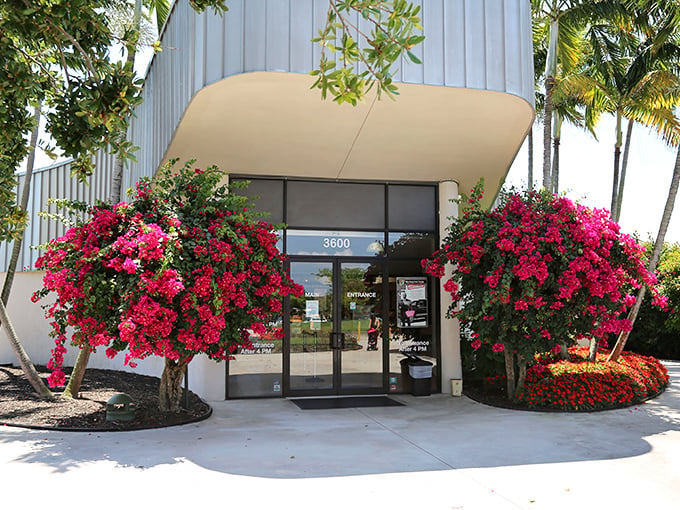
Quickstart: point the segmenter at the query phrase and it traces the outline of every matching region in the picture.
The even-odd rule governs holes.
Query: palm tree
[[[615,139],[611,209],[613,220],[618,221],[620,214],[625,173],[633,124],[639,122],[657,131],[665,140],[670,141],[679,124],[672,110],[677,104],[676,96],[667,92],[678,87],[678,76],[663,67],[663,61],[658,58],[659,52],[651,50],[657,46],[650,40],[641,41],[633,31],[621,30],[613,30],[610,25],[597,25],[589,31],[593,57],[589,73],[596,82],[593,94],[593,101],[589,107],[615,116]],[[626,147],[624,151],[623,166],[621,160],[621,148],[623,144],[623,125],[626,118],[629,122],[626,131]]]
[[[579,62],[580,31],[584,23],[580,10],[584,2],[577,0],[532,0],[532,8],[535,30],[547,34],[544,83],[543,122],[543,188],[553,190],[552,178],[551,153],[553,109],[553,94],[560,67],[564,69],[573,69]]]
[[[668,0],[627,0],[626,5],[631,8],[639,8],[642,15],[638,18],[643,22],[642,27],[659,27],[656,43],[649,46],[659,48],[657,55],[658,60],[678,78],[680,74],[680,62],[677,51],[671,46],[666,46],[664,41],[671,42],[680,29],[680,10],[677,2]],[[680,130],[676,126],[665,139],[677,148],[676,160],[664,210],[652,253],[647,268],[651,272],[655,271],[661,253],[672,214],[680,182]],[[630,333],[626,331],[621,333],[607,361],[617,361],[622,353]],[[635,303],[628,316],[632,327],[636,319],[646,292],[644,285],[639,291]],[[680,92],[677,83],[665,91],[668,96],[676,97]]]

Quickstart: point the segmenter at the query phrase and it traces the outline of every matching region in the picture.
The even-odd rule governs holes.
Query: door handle
[[[331,348],[337,349],[341,349],[344,347],[345,333],[341,332],[330,332],[330,342]]]

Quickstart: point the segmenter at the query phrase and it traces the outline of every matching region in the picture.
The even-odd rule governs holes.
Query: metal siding
[[[534,71],[533,50],[532,27],[532,17],[531,6],[529,2],[520,2],[519,11],[519,32],[515,37],[521,41],[521,50],[514,61],[523,71],[519,79],[521,83],[513,86],[508,85],[508,91],[515,93],[524,98],[533,106],[535,106],[535,90]]]
[[[445,85],[456,87],[465,87],[466,83],[466,29],[464,21],[465,19],[465,3],[458,1],[454,2],[446,1],[444,7],[444,47],[445,57],[444,59]]]
[[[485,23],[484,0],[465,0],[465,32],[466,38],[465,47],[466,73],[465,86],[469,88],[480,89],[485,89],[487,85],[486,67],[485,58],[486,54],[485,47]]]
[[[290,49],[289,45],[290,37],[290,26],[289,22],[290,12],[290,0],[269,0],[266,5],[266,35],[265,68],[269,71],[280,71],[287,72],[290,68]]]
[[[312,67],[310,69],[317,67],[320,61],[321,53],[321,49],[319,44],[312,44],[310,39],[318,35],[318,29],[324,26],[327,18],[328,8],[328,0],[313,0],[313,24],[310,28],[309,38],[305,41],[301,41],[304,46],[310,46],[312,50]]]
[[[194,94],[204,87],[205,81],[205,74],[204,72],[206,64],[205,39],[205,33],[206,15],[199,17],[193,17],[194,22],[193,47],[193,76],[194,82],[193,90]],[[180,46],[180,48],[186,48],[190,46]],[[183,72],[181,68],[176,71]],[[182,36],[180,39],[184,39]],[[183,40],[181,42],[187,42]]]
[[[109,155],[103,156],[99,154],[95,160],[96,169],[87,186],[70,177],[71,167],[70,161],[40,169],[34,171],[30,186],[29,200],[27,206],[29,220],[20,254],[17,271],[34,269],[36,260],[42,253],[38,250],[31,250],[30,246],[37,246],[63,234],[66,230],[60,221],[38,217],[38,211],[48,211],[47,203],[48,198],[65,198],[86,200],[92,203],[98,200],[105,200],[108,196],[110,185],[110,171],[116,158]],[[12,246],[12,242],[1,242],[0,247],[0,272],[6,271],[10,259]],[[25,173],[18,176],[21,189],[25,178]],[[53,206],[48,209],[52,212],[57,212]]]
[[[445,51],[444,36],[445,24],[444,6],[445,0],[432,0],[427,2],[422,13],[424,33],[428,35],[422,45],[424,55],[422,58],[423,62],[424,82],[433,85],[444,85],[445,81],[445,72],[444,55]]]
[[[243,66],[243,37],[244,13],[243,2],[234,1],[229,3],[230,11],[224,16],[225,44],[223,51],[223,67],[225,76],[231,76],[242,72]]]
[[[247,0],[244,6],[245,15],[244,20],[244,72],[262,71],[266,69],[266,0]]]
[[[489,90],[504,91],[506,82],[505,77],[505,58],[506,54],[505,49],[506,45],[504,28],[505,24],[503,4],[503,0],[485,0],[485,44],[486,85]]]
[[[512,65],[521,57],[524,46],[521,35],[521,13],[508,1],[504,1],[504,8],[505,51],[505,85],[512,90],[522,90],[522,77],[526,67],[522,65]]]
[[[290,6],[289,32],[290,38],[289,46],[290,58],[290,71],[296,73],[308,73],[316,63],[313,54],[313,46],[309,44],[310,36],[317,37],[317,32],[314,28],[313,18],[314,14],[313,2],[310,0],[292,0]]]
[[[205,53],[206,51],[205,79],[206,85],[220,80],[224,75],[223,64],[224,60],[223,55],[225,50],[224,39],[224,28],[222,15],[220,16],[211,12],[206,18],[206,40]]]

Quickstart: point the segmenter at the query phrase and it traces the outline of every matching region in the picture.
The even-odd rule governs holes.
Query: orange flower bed
[[[668,371],[656,358],[624,352],[617,363],[606,363],[607,352],[599,352],[595,362],[588,362],[588,349],[584,347],[569,347],[570,360],[562,360],[557,356],[550,353],[536,354],[535,362],[528,370],[525,387],[522,393],[518,394],[518,402],[530,408],[541,408],[571,411],[585,411],[625,407],[640,403],[662,391],[669,382]]]

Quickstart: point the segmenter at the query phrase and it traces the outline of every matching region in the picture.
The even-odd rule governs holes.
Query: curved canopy
[[[492,198],[506,174],[534,118],[534,110],[524,99],[507,93],[440,86],[399,84],[400,94],[394,102],[385,96],[380,101],[374,97],[354,107],[321,100],[318,90],[310,90],[312,77],[290,73],[259,72],[238,75],[224,79],[199,91],[187,107],[164,158],[196,159],[197,166],[217,165],[227,173],[311,178],[395,181],[457,181],[465,192],[484,176]]]

